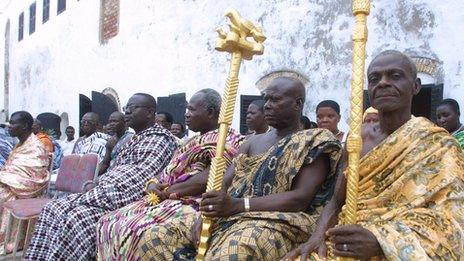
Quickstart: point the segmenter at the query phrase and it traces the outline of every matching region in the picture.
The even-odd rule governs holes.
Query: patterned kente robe
[[[90,137],[83,138],[77,141],[73,150],[73,154],[97,154],[99,157],[99,161],[102,161],[105,156],[106,152],[106,143],[110,136],[106,134],[98,132],[96,132],[89,136]]]
[[[412,118],[361,159],[360,172],[358,212],[358,223],[372,232],[379,242],[387,260],[464,260],[464,159],[460,146],[456,140],[443,129],[436,126],[424,118]]]
[[[201,194],[195,196],[183,197],[179,200],[174,200],[168,199],[155,206],[149,206],[144,199],[116,211],[110,213],[101,218],[97,227],[97,247],[99,260],[137,260],[136,251],[138,243],[144,232],[154,226],[162,226],[176,219],[184,219],[185,216],[197,211]],[[209,167],[211,160],[215,155],[218,137],[218,130],[214,130],[206,133],[200,136],[196,136],[185,142],[183,146],[176,151],[171,161],[158,178],[159,183],[164,183],[170,186],[176,184],[181,183],[187,180],[191,177],[200,173]],[[238,154],[240,144],[244,137],[230,128],[226,141],[224,156],[227,167],[232,161],[232,159]]]
[[[49,177],[49,170],[50,158],[44,146],[32,132],[25,142],[21,146],[17,145],[12,151],[7,160],[4,166],[0,171],[0,204],[11,200],[36,197],[45,190]],[[0,243],[3,243],[7,224],[7,215],[9,214],[0,207]]]
[[[322,207],[330,197],[333,190],[337,165],[341,152],[340,144],[329,131],[321,129],[313,129],[296,133],[285,137],[263,154],[252,156],[242,154],[234,159],[235,175],[228,193],[235,198],[252,197],[261,197],[273,194],[282,193],[291,190],[293,180],[302,167],[309,165],[318,157],[326,153],[330,159],[330,166],[325,181],[312,200],[308,199],[309,207],[306,212],[246,212],[218,220],[216,229],[212,233],[210,247],[207,253],[206,260],[278,260],[294,247],[308,239]],[[195,257],[196,251],[191,242],[191,229],[196,218],[196,215],[189,215],[184,218],[163,226],[157,226],[146,232],[139,243],[138,254],[144,260],[189,260]]]
[[[99,218],[105,214],[139,200],[143,197],[144,184],[162,170],[166,166],[177,146],[172,135],[159,125],[155,125],[135,135],[126,144],[119,155],[113,169],[101,176],[96,187],[85,193],[74,194],[48,203],[44,208],[38,220],[34,234],[25,256],[25,260],[90,260],[96,257],[96,248],[95,244],[96,232],[96,226]]]

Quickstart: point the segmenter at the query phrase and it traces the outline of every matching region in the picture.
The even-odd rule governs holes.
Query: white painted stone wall
[[[351,0],[322,0],[316,1],[300,0],[223,0],[219,1],[207,0],[198,1],[121,0],[120,25],[119,34],[104,45],[99,44],[100,0],[68,0],[66,11],[56,16],[57,0],[51,0],[50,20],[42,25],[42,0],[37,1],[36,33],[28,35],[29,7],[33,0],[13,0],[1,16],[0,25],[0,35],[4,36],[6,20],[11,18],[10,71],[10,112],[21,109],[28,110],[35,115],[47,111],[59,114],[67,111],[71,125],[78,126],[78,94],[82,93],[89,96],[92,90],[101,91],[108,86],[117,90],[123,105],[134,92],[148,92],[155,96],[162,96],[185,91],[188,97],[201,88],[209,87],[222,91],[228,68],[228,55],[214,51],[214,46],[217,35],[214,28],[227,24],[223,14],[227,7],[235,7],[245,17],[261,25],[267,37],[265,54],[243,65],[240,77],[240,94],[259,94],[254,84],[262,77],[276,70],[295,70],[308,78],[307,91],[308,96],[305,112],[311,119],[315,120],[314,109],[318,102],[325,99],[333,99],[341,103],[343,119],[341,126],[345,130],[349,107],[349,91],[351,72],[351,33],[353,21],[351,14]],[[411,54],[441,60],[444,73],[444,97],[453,97],[464,105],[464,73],[462,68],[464,61],[464,34],[460,33],[464,24],[464,0],[441,1],[437,0],[374,0],[369,21],[368,61],[377,53],[385,49],[397,49]],[[17,42],[18,14],[25,10],[25,36],[23,41]],[[238,109],[234,119],[234,126],[238,128]],[[3,102],[3,91],[0,90],[0,106]],[[0,77],[3,83],[3,67],[0,71]],[[0,45],[5,43],[1,36]],[[3,65],[3,53],[0,59]]]

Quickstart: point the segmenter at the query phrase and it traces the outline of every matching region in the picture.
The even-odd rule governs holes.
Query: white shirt
[[[72,154],[72,151],[74,147],[76,140],[76,139],[71,140],[73,141],[69,141],[66,139],[64,140],[60,140],[59,143],[62,149],[63,155],[64,156],[66,156]]]

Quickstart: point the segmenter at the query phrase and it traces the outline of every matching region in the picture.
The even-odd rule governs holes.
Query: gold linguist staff
[[[224,146],[229,126],[231,125],[239,82],[238,77],[242,59],[251,60],[254,55],[261,55],[264,50],[263,42],[266,38],[259,27],[255,27],[249,20],[242,18],[236,10],[228,9],[226,15],[230,20],[229,25],[230,31],[226,33],[222,28],[218,29],[219,38],[216,45],[216,50],[231,53],[231,59],[229,73],[226,83],[219,119],[219,137],[216,150],[216,156],[212,159],[211,172],[210,170],[206,191],[217,191],[221,190],[225,169],[225,162],[223,156]],[[204,216],[203,221],[197,260],[203,260],[207,250],[213,219]],[[250,36],[254,41],[249,40]]]

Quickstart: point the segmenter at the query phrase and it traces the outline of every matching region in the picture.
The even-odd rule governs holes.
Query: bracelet
[[[245,212],[249,212],[250,210],[250,202],[249,200],[251,199],[247,198],[244,198],[244,206]]]
[[[158,180],[154,178],[149,180],[148,180],[145,185],[145,192],[149,191],[148,190],[149,185],[153,183],[158,183]]]

